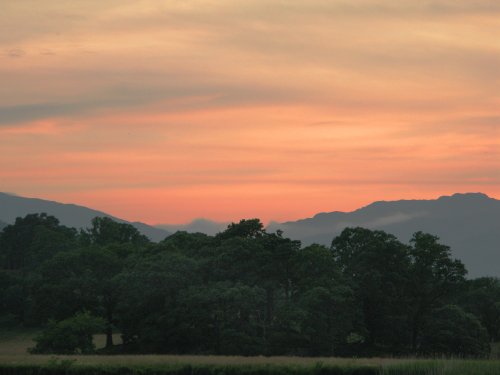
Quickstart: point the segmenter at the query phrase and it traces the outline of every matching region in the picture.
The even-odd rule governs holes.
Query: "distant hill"
[[[451,246],[454,256],[464,262],[471,277],[484,276],[500,276],[500,201],[479,193],[468,193],[441,197],[435,200],[408,200],[376,202],[352,212],[336,212],[320,213],[311,218],[281,223],[270,223],[267,230],[273,232],[281,228],[285,235],[293,239],[301,240],[304,245],[319,243],[329,246],[333,238],[345,228],[359,226],[371,229],[379,229],[394,234],[403,242],[408,242],[414,232],[421,231],[439,236],[442,243]],[[91,219],[97,216],[112,218],[117,221],[130,224],[154,241],[161,241],[171,233],[180,230],[191,232],[199,232],[213,235],[225,229],[229,223],[219,223],[204,219],[198,219],[186,225],[160,225],[155,227],[139,222],[130,223],[102,212],[71,204],[64,204],[40,199],[26,198],[0,192],[0,231],[4,225],[14,222],[16,217],[43,212],[55,216],[65,225],[77,228],[85,228],[90,226]]]
[[[9,224],[13,224],[17,217],[23,217],[28,214],[35,213],[45,213],[57,217],[63,225],[76,228],[88,228],[91,224],[91,220],[95,217],[108,217],[122,223],[127,223],[132,225],[153,241],[160,241],[167,237],[170,233],[162,229],[138,222],[128,222],[124,220],[116,218],[103,212],[72,204],[64,204],[46,200],[21,197],[12,194],[0,193],[0,229],[2,226],[2,222]]]
[[[228,222],[217,222],[206,219],[194,219],[191,223],[187,224],[176,225],[164,224],[157,225],[156,227],[166,230],[172,233],[179,231],[185,231],[191,233],[204,233],[208,235],[214,235],[220,232],[225,230],[230,223]]]
[[[8,225],[8,224],[1,221],[0,222],[0,231],[2,231],[4,227]]]
[[[271,223],[267,230],[274,231],[281,228],[285,235],[294,239],[301,240],[304,244],[319,243],[329,246],[333,238],[345,228],[359,226],[371,229],[379,229],[394,234],[402,241],[408,242],[414,232],[419,231],[427,232],[439,236],[442,242],[452,248],[453,256],[463,261],[469,271],[470,277],[485,276],[500,276],[500,200],[493,199],[482,193],[468,193],[441,197],[435,200],[414,200],[386,201],[376,202],[352,212],[338,212],[320,213],[311,218],[296,221],[281,223]]]

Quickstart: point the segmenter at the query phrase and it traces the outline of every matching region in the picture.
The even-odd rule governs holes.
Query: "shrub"
[[[487,332],[475,316],[466,312],[459,307],[454,305],[448,305],[433,311],[433,320],[428,323],[424,330],[421,346],[421,354],[428,356],[437,356],[472,357],[484,357],[488,356],[490,350]]]
[[[29,349],[30,353],[35,354],[89,354],[94,353],[95,347],[93,340],[93,334],[104,329],[104,321],[100,318],[95,317],[87,312],[79,313],[72,317],[58,322],[50,321],[42,333],[35,338],[36,347]]]

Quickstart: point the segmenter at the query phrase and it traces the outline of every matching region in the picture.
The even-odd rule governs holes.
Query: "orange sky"
[[[433,198],[458,192],[483,192],[500,199],[500,2],[488,0],[428,0],[422,1],[352,0],[181,0],[15,0],[2,5],[0,23],[0,191],[86,205],[126,219],[155,223],[181,223],[200,217],[223,221],[259,216],[263,221],[297,219],[325,211],[356,209],[375,200]]]

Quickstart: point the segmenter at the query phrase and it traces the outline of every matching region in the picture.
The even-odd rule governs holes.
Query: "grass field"
[[[482,361],[456,360],[424,360],[393,358],[315,358],[293,357],[269,357],[203,356],[154,355],[72,356],[37,355],[29,355],[26,349],[34,345],[32,339],[38,331],[30,330],[8,330],[0,332],[0,365],[43,365],[54,363],[55,359],[71,361],[76,365],[87,366],[127,366],[131,367],[152,366],[177,366],[181,365],[204,366],[288,366],[292,369],[294,366],[316,368],[319,363],[323,366],[335,366],[348,367],[371,366],[378,368],[381,375],[500,375],[500,361],[496,360]],[[95,340],[97,348],[104,346],[105,339],[104,335],[96,335]],[[118,334],[114,341],[119,342]]]

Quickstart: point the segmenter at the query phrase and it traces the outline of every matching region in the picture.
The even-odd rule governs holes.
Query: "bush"
[[[42,333],[35,338],[36,346],[28,351],[33,354],[90,354],[95,352],[95,346],[93,342],[93,334],[103,330],[105,325],[103,319],[92,316],[87,312],[83,312],[60,322],[50,321]]]
[[[485,329],[474,315],[467,313],[459,307],[454,305],[449,305],[433,311],[433,320],[428,323],[424,330],[421,346],[421,354],[428,356],[437,356],[472,357],[487,357],[490,350],[487,333]]]

